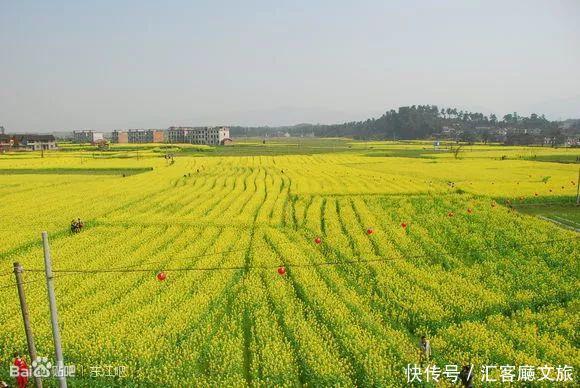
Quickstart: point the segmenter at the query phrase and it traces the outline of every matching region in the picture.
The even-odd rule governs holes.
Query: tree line
[[[414,105],[401,107],[387,111],[378,118],[370,118],[366,120],[325,125],[319,124],[301,124],[293,126],[279,127],[231,127],[232,136],[267,136],[273,133],[287,132],[292,135],[313,135],[319,137],[349,137],[357,139],[421,139],[441,137],[445,134],[454,133],[458,140],[469,141],[497,141],[497,134],[499,129],[509,129],[508,135],[504,137],[504,141],[518,143],[518,136],[525,135],[536,137],[540,135],[561,137],[563,133],[559,130],[560,122],[548,120],[544,115],[533,113],[529,116],[523,116],[516,113],[509,113],[500,118],[493,114],[488,115],[478,112],[473,112],[450,107],[446,108],[440,108],[435,105]],[[533,134],[522,130],[534,130]]]

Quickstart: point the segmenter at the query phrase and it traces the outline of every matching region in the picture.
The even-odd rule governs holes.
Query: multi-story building
[[[96,132],[92,130],[74,130],[73,133],[73,142],[78,143],[96,143],[100,141],[104,140],[104,134],[101,132]]]
[[[113,143],[122,143],[120,144],[128,143],[128,133],[125,131],[115,130],[112,132],[112,136],[111,139]]]
[[[152,131],[145,129],[130,129],[127,131],[128,137],[128,142],[131,143],[152,143],[153,140],[153,136]]]
[[[166,141],[170,143],[184,143],[197,144],[218,145],[223,144],[225,139],[229,139],[229,127],[170,127],[165,131],[153,129],[130,129],[125,131],[117,130],[112,132],[112,141],[115,143],[160,143]]]
[[[188,143],[190,136],[190,132],[193,132],[194,128],[192,127],[171,127],[166,130],[167,138],[168,143]]]
[[[170,127],[167,131],[167,140],[171,143],[188,143],[195,144],[218,145],[223,144],[224,140],[229,138],[229,127]]]
[[[161,130],[153,130],[153,143],[163,143],[165,139],[165,131]]]
[[[111,139],[113,143],[162,143],[165,138],[164,131],[160,130],[152,129],[130,129],[128,130],[113,130]]]
[[[162,130],[148,129],[130,129],[127,131],[128,137],[128,143],[158,143],[163,142],[164,138],[164,134]]]
[[[218,145],[223,144],[224,139],[230,139],[229,134],[229,128],[227,127],[210,127],[209,129],[208,127],[207,142],[206,144]]]

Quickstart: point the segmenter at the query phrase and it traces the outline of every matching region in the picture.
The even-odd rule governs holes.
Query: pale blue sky
[[[580,117],[580,1],[272,1],[58,1],[0,0],[0,124],[13,131],[69,130],[79,128],[110,130],[116,128],[214,124],[273,125],[313,122],[329,123],[378,116],[388,109],[409,104],[434,104],[503,114],[509,111],[546,113],[550,118]]]

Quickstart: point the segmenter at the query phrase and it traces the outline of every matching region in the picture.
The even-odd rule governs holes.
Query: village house
[[[0,153],[3,153],[11,149],[13,145],[13,141],[11,137],[11,136],[0,133]]]
[[[565,146],[570,147],[580,147],[580,135],[576,135],[574,136],[568,136],[566,139]]]
[[[11,135],[13,147],[19,150],[35,151],[40,150],[52,150],[57,149],[56,138],[52,135],[22,134],[24,135]]]

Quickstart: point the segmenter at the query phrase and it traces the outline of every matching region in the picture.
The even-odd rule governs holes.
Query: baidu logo
[[[47,357],[37,357],[32,363],[32,373],[34,377],[38,377],[45,378],[50,377],[52,368],[52,364]]]
[[[22,366],[14,365],[10,365],[10,376],[13,377],[39,378],[58,377],[75,377],[76,371],[75,365],[67,365],[60,367],[54,364],[45,357],[37,357],[32,363],[31,368],[23,368]]]

